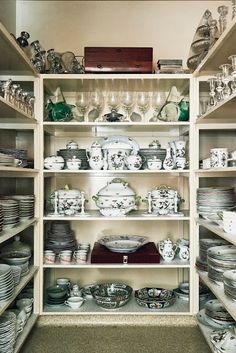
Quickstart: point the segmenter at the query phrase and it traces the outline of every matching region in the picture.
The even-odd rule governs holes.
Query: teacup
[[[153,170],[160,170],[162,167],[162,161],[160,159],[154,158],[152,159],[148,159],[147,162],[148,169]]]
[[[71,283],[69,278],[57,278],[56,280],[56,284],[64,289],[68,291],[70,289]]]
[[[56,254],[53,251],[49,250],[45,250],[44,253],[44,263],[47,264],[51,264],[55,263]]]
[[[71,263],[72,251],[70,250],[64,250],[60,252],[59,255],[60,263],[66,265]]]
[[[78,250],[76,251],[75,251],[73,256],[74,256],[75,259],[78,264],[85,263],[87,262],[87,259],[88,251],[84,250]]]
[[[73,297],[69,297],[64,303],[72,309],[74,310],[78,309],[82,305],[85,300],[84,298],[76,296],[71,296]]]
[[[17,167],[21,165],[23,163],[22,160],[18,159],[14,159],[14,166]]]
[[[176,165],[177,169],[182,170],[185,168],[186,164],[186,158],[184,157],[177,157],[176,160]]]
[[[212,168],[226,168],[228,165],[228,149],[226,148],[214,148],[210,150],[210,163]]]

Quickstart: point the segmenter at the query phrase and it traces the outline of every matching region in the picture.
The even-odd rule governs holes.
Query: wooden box
[[[144,263],[148,264],[153,263],[160,263],[160,256],[154,242],[150,242],[146,244],[135,252],[127,254],[128,253],[118,253],[112,252],[104,246],[96,242],[95,243],[91,255],[91,263],[108,264],[116,263],[120,264],[125,263],[129,264],[130,263]]]
[[[135,47],[84,47],[85,68],[85,72],[88,73],[153,73],[153,48]]]

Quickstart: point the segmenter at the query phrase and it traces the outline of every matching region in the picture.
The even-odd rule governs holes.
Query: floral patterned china
[[[139,305],[149,309],[162,309],[174,304],[176,299],[176,295],[173,291],[161,288],[156,288],[146,287],[135,291],[135,298],[137,302]]]
[[[147,243],[147,238],[142,236],[134,235],[113,235],[109,236],[105,236],[99,239],[98,238],[98,243],[105,246],[107,248],[111,251],[113,252],[124,253],[132,253],[134,252]]]
[[[91,290],[92,295],[96,303],[97,304],[102,307],[106,309],[115,309],[120,307],[124,305],[130,300],[132,293],[133,289],[129,286],[125,284],[119,283],[102,283],[104,284],[99,284],[94,286]]]

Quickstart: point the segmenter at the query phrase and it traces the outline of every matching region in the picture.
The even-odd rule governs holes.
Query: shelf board
[[[201,116],[197,118],[196,122],[197,124],[202,123],[218,123],[220,122],[225,124],[227,123],[231,123],[236,122],[235,108],[236,98],[236,93],[234,93],[227,99],[219,103],[214,107],[207,111],[206,113]]]
[[[215,351],[212,344],[210,340],[210,336],[213,332],[214,330],[214,332],[218,329],[213,329],[200,323],[199,321],[198,324],[198,325],[209,347],[213,353],[215,353]]]
[[[26,229],[34,224],[37,220],[37,218],[32,218],[26,221],[22,222],[21,221],[19,225],[10,229],[4,230],[1,232],[0,233],[0,244],[13,237]]]
[[[193,74],[194,76],[211,74],[219,71],[219,67],[221,64],[229,62],[228,57],[234,53],[233,49],[235,45],[236,37],[236,18],[234,18],[212,48],[211,48],[206,56],[200,64]]]
[[[7,119],[15,119],[20,118],[22,121],[22,119],[26,119],[30,121],[30,123],[36,123],[37,121],[35,118],[28,114],[24,112],[18,108],[14,105],[7,101],[2,97],[0,95],[0,123],[3,117],[4,121]],[[10,124],[12,120],[8,120],[8,124]]]
[[[159,91],[168,92],[172,86],[176,86],[179,91],[182,92],[186,90],[189,86],[189,81],[192,76],[191,74],[121,74],[112,73],[108,74],[44,74],[40,76],[44,79],[44,85],[49,92],[54,93],[59,86],[65,92],[92,91],[96,89],[106,91],[119,89],[117,90],[143,91]]]
[[[27,321],[27,322],[23,330],[17,338],[16,341],[14,349],[14,353],[16,353],[20,352],[20,350],[29,334],[30,333],[38,318],[38,315],[36,314],[32,314]]]
[[[34,276],[37,271],[38,271],[38,267],[34,266],[31,266],[30,269],[29,273],[21,279],[19,284],[15,287],[14,292],[12,297],[6,301],[2,302],[0,302],[0,315],[5,311],[10,304],[14,301],[17,296],[28,283]]]
[[[108,176],[116,174],[125,174],[123,175],[132,174],[130,175],[137,174],[167,174],[179,176],[180,175],[189,177],[189,170],[152,170],[144,169],[146,170],[139,169],[141,170],[75,170],[77,171],[71,170],[62,170],[58,171],[52,170],[44,170],[44,176],[46,177],[50,177],[59,176],[63,174],[78,174],[85,175],[90,174],[98,176]]]
[[[217,298],[224,306],[231,316],[236,320],[236,305],[235,301],[228,296],[225,295],[224,291],[224,287],[222,282],[214,282],[209,279],[208,274],[207,272],[199,271],[197,271],[199,275],[200,278],[203,282],[213,293]]]
[[[189,128],[191,122],[161,122],[163,121],[155,122],[140,122],[135,123],[131,122],[116,122],[112,123],[108,122],[78,122],[74,121],[66,122],[56,122],[44,121],[43,125],[44,127],[44,131],[50,134],[57,136],[65,136],[65,133],[75,133],[84,132],[103,133],[112,132],[115,128],[117,134],[118,128],[122,131],[129,132],[162,132],[175,133],[178,128],[185,127]]]
[[[212,222],[210,222],[201,218],[198,218],[196,221],[198,224],[204,227],[217,235],[222,238],[228,241],[234,245],[236,245],[236,239],[235,235],[229,234],[223,231],[223,229],[219,227],[216,223]]]
[[[91,221],[120,220],[124,221],[126,220],[128,221],[133,220],[138,221],[136,220],[147,221],[153,220],[158,221],[179,221],[190,220],[189,213],[189,211],[180,211],[184,213],[184,215],[182,216],[167,216],[145,215],[143,214],[147,211],[146,210],[138,211],[134,211],[127,215],[128,216],[116,217],[106,217],[100,214],[99,210],[87,210],[87,215],[66,216],[62,216],[50,215],[46,214],[43,219],[46,221],[61,220],[66,220],[73,221],[71,220],[84,221]]]
[[[39,172],[39,170],[38,169],[24,168],[18,167],[4,166],[0,166],[0,176],[3,177],[35,177]]]
[[[236,167],[228,167],[226,168],[217,168],[205,169],[201,169],[195,170],[195,173],[199,175],[198,176],[199,178],[204,177],[204,178],[209,177],[229,177],[236,176]]]
[[[0,69],[1,67],[0,74],[3,75],[9,75],[7,74],[16,75],[31,75],[38,76],[38,73],[29,59],[24,52],[19,46],[16,42],[14,38],[10,34],[3,25],[4,24],[0,23],[0,52],[5,54],[0,56]]]
[[[56,307],[50,307],[44,306],[43,315],[47,314],[66,315],[76,315],[83,314],[88,315],[97,314],[101,314],[105,315],[110,314],[136,314],[153,315],[151,314],[158,315],[183,315],[190,314],[189,304],[188,302],[177,299],[174,305],[171,306],[164,309],[154,310],[141,307],[136,302],[134,298],[130,298],[132,299],[125,305],[123,307],[111,310],[102,308],[97,305],[93,299],[87,299],[85,303],[77,310],[73,310],[69,308],[65,305]]]
[[[57,269],[59,268],[68,269],[72,269],[76,268],[80,269],[84,268],[88,268],[113,269],[137,269],[141,268],[144,269],[148,268],[163,269],[167,269],[171,268],[172,269],[177,268],[175,269],[182,268],[190,268],[190,266],[189,262],[185,262],[180,260],[174,260],[170,262],[161,261],[159,264],[150,264],[146,263],[138,264],[97,264],[92,264],[88,262],[85,264],[78,264],[74,263],[74,262],[69,265],[61,265],[60,263],[56,263],[51,265],[45,264],[42,266],[45,268],[53,268]]]

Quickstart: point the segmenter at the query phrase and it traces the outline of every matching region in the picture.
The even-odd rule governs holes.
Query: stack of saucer
[[[10,311],[5,311],[0,317],[0,352],[3,353],[12,353],[14,352],[14,348],[16,336],[16,314]]]
[[[10,155],[2,153],[0,153],[0,166],[14,166],[14,157]]]
[[[70,225],[69,222],[65,221],[53,221],[51,224],[51,228],[47,233],[47,238],[45,242],[45,249],[54,251],[57,254],[64,250],[69,250],[73,251],[76,250],[77,244],[74,236],[74,232],[70,229]]]
[[[211,248],[207,251],[208,272],[208,276],[211,280],[215,281],[219,281],[222,282],[223,280],[223,273],[228,270],[235,269],[236,269],[236,246],[231,245],[227,245],[225,246],[219,246]]]
[[[212,247],[227,245],[229,245],[229,243],[223,239],[204,238],[199,240],[199,255],[196,260],[196,266],[198,270],[203,271],[208,271],[207,258],[207,251]]]
[[[225,294],[226,294],[232,298],[234,300],[236,300],[236,270],[228,270],[223,273],[223,278],[224,288]]]
[[[81,169],[85,170],[86,169],[90,169],[85,149],[60,149],[57,153],[58,156],[62,156],[65,161],[65,166],[67,161],[67,160],[71,159],[75,156],[77,158],[81,160]]]
[[[12,272],[14,284],[16,286],[18,284],[19,284],[21,278],[21,274],[22,270],[20,266],[12,265],[11,266]]]
[[[19,202],[20,220],[26,220],[34,217],[34,212],[35,196],[33,195],[12,195],[11,198]]]
[[[12,270],[10,266],[6,264],[0,264],[0,302],[3,301],[7,300],[12,297],[14,290],[14,282],[12,272]]]
[[[68,298],[68,288],[58,285],[54,285],[52,286],[47,288],[46,293],[46,304],[49,306],[58,306],[64,305],[65,300]]]
[[[20,219],[19,214],[19,202],[15,200],[9,199],[5,199],[1,198],[0,201],[0,205],[2,206],[3,216],[3,229],[6,229],[11,228],[19,224]]]

